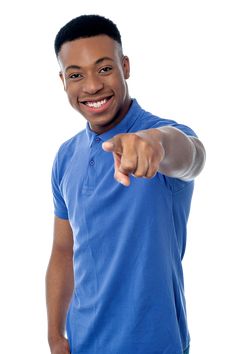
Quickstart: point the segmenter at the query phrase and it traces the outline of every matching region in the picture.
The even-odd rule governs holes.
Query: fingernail
[[[119,183],[125,186],[125,183],[121,180],[117,180]]]
[[[114,143],[110,141],[107,141],[103,143],[106,144],[111,144],[109,145],[113,147],[114,145]]]

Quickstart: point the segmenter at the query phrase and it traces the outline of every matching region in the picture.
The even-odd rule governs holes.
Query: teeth
[[[86,105],[90,107],[97,108],[99,108],[108,101],[106,98],[100,101],[94,102],[86,102]]]

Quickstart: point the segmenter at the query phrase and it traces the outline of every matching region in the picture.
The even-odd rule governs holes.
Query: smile
[[[85,103],[87,106],[95,108],[99,108],[103,105],[108,101],[108,98],[106,98],[100,101],[90,102],[89,101]]]
[[[104,110],[109,106],[112,96],[109,96],[99,100],[86,101],[80,102],[82,103],[87,107],[89,111],[95,111],[99,112]]]

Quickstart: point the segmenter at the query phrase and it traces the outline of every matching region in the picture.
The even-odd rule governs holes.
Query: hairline
[[[90,38],[94,38],[100,36],[106,36],[108,37],[115,42],[117,47],[119,51],[122,56],[124,55],[123,52],[123,48],[121,43],[110,36],[106,33],[102,33],[98,34],[89,36],[79,36],[76,38],[72,40],[68,40],[62,43],[60,47],[60,49],[57,54],[57,59],[59,59],[59,56],[62,48],[64,44],[76,41],[77,40]]]

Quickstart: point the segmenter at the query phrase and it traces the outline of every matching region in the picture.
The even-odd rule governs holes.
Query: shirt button
[[[89,164],[92,166],[95,164],[94,160],[90,160]]]
[[[98,137],[96,137],[95,140],[96,142],[100,142],[101,139]]]

